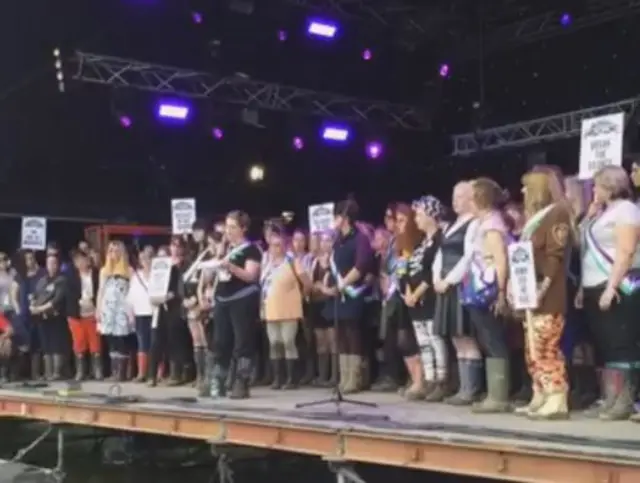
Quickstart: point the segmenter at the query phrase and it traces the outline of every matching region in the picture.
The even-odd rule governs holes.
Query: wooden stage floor
[[[254,388],[249,400],[196,400],[193,388],[152,388],[131,383],[121,384],[121,396],[139,398],[136,402],[106,399],[111,384],[89,382],[82,385],[82,392],[61,396],[57,391],[63,384],[36,389],[13,386],[0,389],[0,415],[176,436],[199,439],[221,444],[236,444],[316,455],[332,459],[340,459],[481,476],[512,481],[571,483],[635,483],[640,482],[640,426],[629,422],[605,422],[587,419],[576,413],[568,422],[534,422],[511,414],[493,415],[473,415],[468,409],[436,404],[403,401],[398,395],[369,393],[355,394],[354,399],[378,404],[377,408],[365,408],[343,403],[341,414],[330,404],[298,409],[295,404],[331,397],[330,390],[303,389],[276,392],[266,388]]]

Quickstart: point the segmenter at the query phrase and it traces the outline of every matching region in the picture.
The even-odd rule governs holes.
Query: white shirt
[[[80,274],[81,288],[81,299],[86,300],[93,300],[94,289],[93,286],[93,278],[92,273]]]
[[[582,283],[584,287],[595,287],[606,283],[610,275],[604,272],[590,253],[589,245],[584,242],[584,231],[591,222],[590,234],[597,243],[601,250],[607,254],[611,260],[615,260],[616,250],[615,230],[616,226],[621,225],[640,227],[640,208],[629,200],[616,200],[608,205],[605,211],[595,220],[585,220],[581,225],[583,243],[581,247],[582,269]],[[640,268],[640,247],[636,247],[635,255],[630,268]]]
[[[475,236],[478,226],[477,220],[472,220],[467,228],[464,239],[464,255],[449,272],[445,277],[445,281],[451,286],[459,284],[467,273],[473,253]],[[433,278],[434,284],[440,281],[442,269],[442,251],[439,249],[435,257],[432,267]],[[472,217],[469,215],[460,216],[453,224],[449,225],[444,233],[444,238],[458,230],[463,224],[468,222]]]
[[[148,285],[148,278],[142,270],[137,270],[130,279],[129,290],[127,299],[133,310],[134,316],[151,316],[153,313],[153,309],[147,289]]]

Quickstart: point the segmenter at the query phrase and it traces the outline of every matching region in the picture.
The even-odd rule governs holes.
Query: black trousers
[[[66,318],[60,314],[46,318],[40,318],[35,322],[42,353],[46,355],[50,355],[59,354],[63,355],[67,353],[69,349],[69,330]]]
[[[151,340],[151,347],[149,365],[151,375],[157,374],[159,364],[167,359],[181,370],[182,370],[190,355],[188,338],[190,337],[186,321],[182,318],[179,310],[173,311],[162,311],[158,317],[158,323],[156,328],[152,329]]]
[[[599,300],[605,289],[605,286],[584,288],[583,297],[584,315],[593,338],[594,349],[597,362],[603,365],[632,364],[640,363],[640,325],[637,320],[640,313],[640,290],[630,295],[621,295],[619,300],[614,300],[608,310],[602,311],[599,307]]]
[[[509,352],[506,323],[504,319],[495,315],[490,308],[471,307],[467,307],[469,316],[477,341],[487,357],[505,359],[509,359]]]
[[[256,353],[256,345],[259,316],[260,294],[256,293],[236,300],[221,302],[217,302],[214,311],[212,331],[210,333],[213,338],[209,345],[213,348],[215,362],[226,371],[230,366],[232,359],[238,360],[243,358],[252,359]]]

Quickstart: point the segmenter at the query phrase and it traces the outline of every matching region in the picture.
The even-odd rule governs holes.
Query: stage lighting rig
[[[66,89],[65,85],[64,64],[63,60],[61,56],[61,52],[59,48],[55,48],[53,51],[55,71],[56,71],[56,79],[59,93],[64,93]]]

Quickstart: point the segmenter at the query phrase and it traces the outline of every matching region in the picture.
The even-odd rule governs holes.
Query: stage
[[[274,391],[264,388],[253,388],[251,399],[242,401],[220,400],[195,400],[193,388],[153,388],[131,383],[122,384],[120,397],[108,397],[111,383],[88,383],[82,384],[82,391],[65,394],[64,383],[36,389],[13,386],[0,389],[0,414],[5,417],[41,420],[59,424],[81,425],[202,440],[215,445],[232,444],[319,456],[331,460],[361,462],[525,482],[584,483],[637,483],[640,479],[640,426],[627,422],[607,423],[574,415],[571,421],[553,422],[535,422],[513,415],[473,415],[467,409],[427,403],[405,402],[396,394],[363,393],[353,397],[358,400],[377,403],[378,408],[366,408],[344,404],[340,415],[332,405],[296,409],[295,404],[329,397],[329,390],[303,389],[291,391]]]

